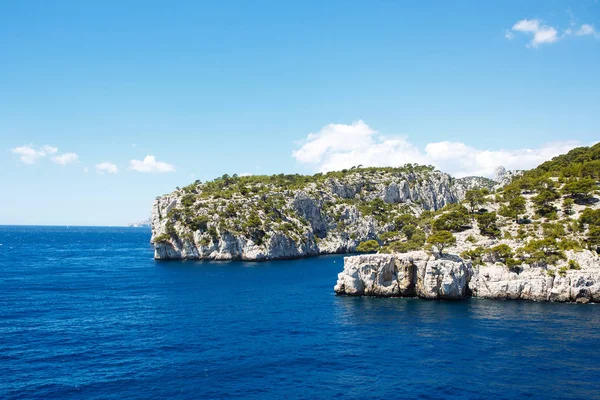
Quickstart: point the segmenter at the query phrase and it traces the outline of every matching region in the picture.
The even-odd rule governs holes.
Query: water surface
[[[600,308],[595,305],[554,304],[510,301],[473,300],[458,302],[373,298],[336,297],[332,290],[344,259],[340,256],[260,263],[155,262],[149,240],[150,232],[139,228],[0,227],[0,398],[88,399],[155,398],[338,398],[503,399],[526,398],[563,399],[600,398]]]

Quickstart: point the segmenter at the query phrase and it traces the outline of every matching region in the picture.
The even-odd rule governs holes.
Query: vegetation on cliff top
[[[311,195],[325,224],[346,240],[355,239],[357,218],[371,218],[379,228],[376,235],[369,234],[362,243],[356,242],[358,252],[401,252],[434,248],[441,252],[456,245],[463,258],[471,259],[475,265],[485,262],[502,262],[515,271],[524,263],[544,266],[560,263],[575,268],[574,260],[567,260],[565,251],[587,249],[600,251],[600,210],[598,206],[600,167],[600,143],[591,147],[577,148],[515,178],[511,183],[496,191],[491,190],[491,181],[482,180],[483,186],[468,190],[462,204],[449,204],[438,210],[423,210],[417,202],[408,204],[387,202],[371,193],[386,187],[395,176],[409,177],[409,185],[419,186],[436,170],[429,166],[408,165],[400,168],[358,168],[316,175],[230,176],[226,175],[206,183],[196,182],[178,191],[179,205],[167,212],[166,232],[154,238],[154,242],[169,241],[176,237],[183,240],[198,241],[200,245],[208,246],[227,233],[242,235],[260,245],[273,234],[281,233],[298,243],[323,240],[330,232],[319,231],[292,203],[292,191],[301,190]],[[332,181],[350,186],[354,191],[332,194]]]

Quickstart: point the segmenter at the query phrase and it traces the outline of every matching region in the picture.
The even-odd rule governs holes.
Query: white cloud
[[[501,165],[509,169],[529,169],[557,155],[566,152],[580,144],[574,141],[547,143],[536,149],[496,150],[478,149],[463,143],[446,141],[430,143],[421,150],[403,137],[386,137],[381,135],[362,121],[357,121],[351,125],[337,124],[326,125],[320,132],[309,134],[305,140],[299,143],[300,148],[291,154],[298,162],[309,165],[321,172],[344,169],[359,165],[368,166],[400,166],[410,162],[425,165],[433,165],[445,172],[458,177],[474,175],[492,177],[496,168]]]
[[[118,173],[118,167],[114,164],[110,162],[102,162],[100,163],[95,165],[96,171],[98,174],[102,174],[106,173],[110,174],[114,174]]]
[[[57,164],[61,165],[65,165],[73,163],[77,161],[79,157],[76,153],[66,153],[52,157],[52,161]]]
[[[25,145],[11,149],[11,153],[19,155],[21,161],[25,164],[33,164],[41,158],[45,157],[48,155],[55,154],[58,150],[57,148],[47,145],[40,147],[42,148],[36,149],[30,145],[29,146]]]
[[[557,42],[560,38],[557,29],[551,26],[543,25],[541,21],[537,19],[527,20],[529,19],[523,19],[514,24],[512,28],[513,31],[524,33],[532,37],[532,39],[528,46],[533,47],[537,47],[541,44],[548,44]]]
[[[531,40],[527,47],[537,47],[542,44],[549,44],[554,43],[566,37],[573,36],[592,36],[600,40],[600,34],[592,24],[582,24],[579,29],[576,28],[577,24],[575,17],[569,9],[570,21],[570,27],[564,30],[560,36],[558,30],[552,26],[544,25],[540,19],[524,19],[519,21],[512,26],[512,31],[523,33],[531,37]],[[514,38],[514,34],[510,31],[505,31],[505,37],[509,40]]]
[[[86,173],[87,174],[89,170],[88,167],[84,167],[83,169],[84,173]]]
[[[163,162],[156,161],[155,156],[147,155],[142,161],[138,160],[130,160],[130,169],[140,172],[152,172],[161,173],[174,172],[175,168],[173,165]]]
[[[578,36],[593,36],[597,38],[600,38],[600,33],[596,31],[593,25],[588,24],[584,24],[574,33]]]
[[[58,152],[58,148],[50,146],[51,145],[44,145],[43,147],[42,145],[41,151],[42,151],[47,155],[49,155],[54,154]]]

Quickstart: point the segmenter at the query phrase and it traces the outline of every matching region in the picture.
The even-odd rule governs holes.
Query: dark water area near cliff
[[[512,399],[516,398],[571,399],[600,398],[600,306],[481,300],[452,302],[399,299],[335,297],[332,289],[344,260],[339,256],[259,263],[154,262],[149,230],[130,228],[0,227],[0,398],[85,399],[300,398],[329,398]]]

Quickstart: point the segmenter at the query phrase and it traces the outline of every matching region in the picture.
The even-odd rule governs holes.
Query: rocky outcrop
[[[507,185],[515,178],[520,176],[525,172],[522,170],[516,170],[512,171],[506,170],[504,166],[500,166],[495,169],[493,180],[498,183],[494,187],[495,190],[503,187]]]
[[[467,284],[470,272],[470,265],[457,257],[436,258],[422,251],[400,254],[381,254],[344,257],[344,271],[339,274],[337,283],[334,289],[338,294],[345,294],[355,296],[418,297],[428,299],[461,299],[467,295]]]
[[[581,268],[577,270],[562,270],[528,266],[524,265],[513,272],[500,263],[475,266],[457,256],[445,256],[439,259],[421,251],[401,254],[380,254],[353,256],[344,258],[344,269],[338,276],[338,281],[334,288],[335,293],[356,296],[416,297],[428,299],[461,299],[468,296],[493,299],[514,299],[557,302],[575,302],[579,303],[600,302],[600,257],[592,251],[569,252],[570,259],[576,260]]]
[[[469,287],[475,297],[499,299],[516,299],[540,301],[576,302],[584,303],[600,301],[600,260],[597,254],[588,251],[569,252],[570,259],[577,261],[581,269],[575,270],[565,270],[561,273],[554,269],[528,266],[524,264],[516,271],[512,271],[500,263],[484,265],[474,269]]]
[[[457,179],[428,167],[409,166],[400,168],[358,169],[308,177],[288,176],[229,178],[221,180],[218,190],[214,190],[215,182],[197,183],[157,198],[153,204],[151,222],[156,259],[205,259],[228,260],[232,259],[257,260],[280,259],[337,253],[354,252],[360,242],[376,238],[382,233],[393,230],[393,219],[404,213],[419,214],[424,210],[435,210],[462,200],[467,190],[477,187],[491,187],[497,183],[485,178],[471,177]],[[375,205],[385,208],[385,218],[372,212]]]

